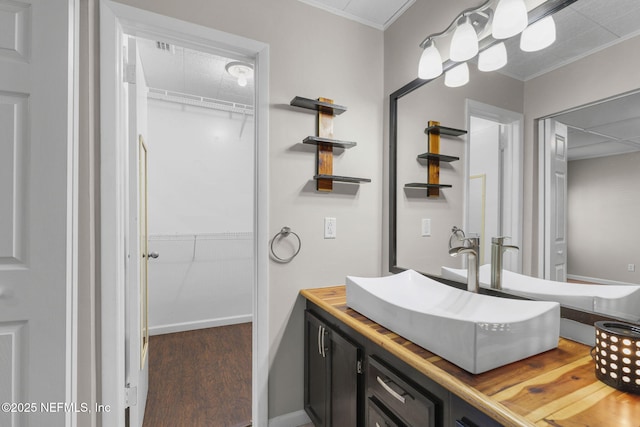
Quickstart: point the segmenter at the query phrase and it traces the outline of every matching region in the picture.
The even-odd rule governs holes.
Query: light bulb
[[[474,28],[467,17],[463,23],[458,25],[453,35],[450,47],[450,59],[457,62],[462,62],[473,58],[478,52],[478,38]]]
[[[496,8],[492,25],[492,36],[496,39],[505,39],[516,35],[523,31],[528,26],[528,16],[526,6],[523,0],[500,0]]]
[[[443,70],[442,65],[442,59],[440,53],[432,40],[429,45],[424,50],[419,61],[418,76],[421,79],[433,79],[441,75]]]
[[[245,87],[247,84],[248,83],[247,78],[244,74],[240,74],[237,81],[238,85],[242,87]]]
[[[481,71],[486,72],[498,70],[507,64],[507,51],[504,42],[500,42],[479,53],[478,68]]]
[[[522,33],[520,41],[520,49],[526,52],[532,52],[544,49],[552,44],[556,38],[556,27],[552,16],[550,15],[527,27]]]
[[[445,73],[445,85],[449,87],[457,87],[464,86],[469,80],[469,69],[466,62],[458,65],[452,68]]]

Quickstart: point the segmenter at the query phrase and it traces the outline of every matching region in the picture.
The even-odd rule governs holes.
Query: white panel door
[[[123,83],[128,96],[128,161],[129,165],[128,206],[129,229],[127,243],[126,317],[125,328],[125,382],[129,388],[129,426],[134,427],[142,427],[148,388],[148,352],[147,277],[148,256],[146,195],[147,177],[147,148],[144,140],[145,126],[139,126],[139,118],[146,115],[146,86],[137,50],[136,39],[132,37],[127,37],[127,82]]]
[[[568,163],[567,126],[552,119],[546,119],[544,124],[545,132],[545,270],[545,279],[566,282],[567,268],[567,169]]]
[[[76,204],[74,190],[74,93],[73,62],[74,1],[66,0],[0,0],[0,401],[3,405],[0,415],[0,426],[71,426],[75,408],[81,411],[80,402],[75,402],[74,370],[75,330],[74,323],[75,255],[74,209]]]

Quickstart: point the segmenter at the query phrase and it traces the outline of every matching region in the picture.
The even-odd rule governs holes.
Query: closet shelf
[[[441,154],[431,153],[424,153],[417,156],[418,160],[419,159],[438,160],[442,162],[451,162],[459,160],[459,157]]]
[[[427,134],[443,135],[450,136],[460,136],[468,133],[466,130],[457,129],[438,125],[433,125],[426,128],[424,132]]]
[[[309,136],[303,140],[303,144],[309,144],[316,145],[325,144],[336,147],[345,148],[352,148],[358,144],[355,142],[337,140],[329,138],[325,138],[314,136]]]
[[[343,113],[347,110],[347,107],[342,106],[331,103],[305,98],[296,95],[290,103],[290,105],[321,112],[327,114],[335,115],[339,115]]]
[[[371,179],[365,178],[350,177],[331,175],[319,174],[314,176],[314,179],[317,180],[324,179],[339,182],[354,183],[367,182],[371,182]]]

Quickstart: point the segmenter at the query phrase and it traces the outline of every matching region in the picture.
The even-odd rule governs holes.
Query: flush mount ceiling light
[[[474,57],[478,54],[478,37],[474,28],[470,21],[469,17],[465,15],[463,23],[458,25],[453,35],[450,47],[450,59],[453,61],[460,62],[468,60]]]
[[[225,67],[226,71],[233,77],[237,78],[237,82],[239,86],[243,87],[247,85],[249,79],[253,74],[253,65],[244,62],[238,61],[234,61],[228,63]]]
[[[520,49],[526,52],[532,52],[544,49],[552,44],[556,38],[556,29],[555,22],[552,16],[550,15],[530,25],[522,32],[520,42]]]
[[[419,61],[418,73],[418,77],[422,79],[433,79],[441,75],[443,71],[442,60],[440,53],[435,45],[435,43],[432,39],[424,50]]]
[[[500,0],[496,6],[492,27],[492,34],[495,39],[507,39],[520,33],[528,26],[528,14],[524,0]]]
[[[504,42],[500,42],[488,48],[480,53],[478,60],[478,69],[481,71],[486,72],[498,70],[507,64],[507,51]]]
[[[449,87],[459,87],[463,86],[469,82],[469,69],[466,62],[458,65],[449,70],[445,74],[445,85]]]

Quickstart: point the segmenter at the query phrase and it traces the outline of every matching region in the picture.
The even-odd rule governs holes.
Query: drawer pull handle
[[[377,422],[375,423],[376,427],[381,427],[379,423]]]
[[[321,356],[322,354],[321,345],[322,330],[322,326],[318,326],[318,352]]]
[[[378,383],[391,395],[396,399],[402,403],[405,404],[406,400],[405,396],[409,395],[408,393],[404,392],[401,394],[392,389],[387,383],[393,381],[387,380],[389,381],[384,381],[380,376],[376,376],[377,380]]]

